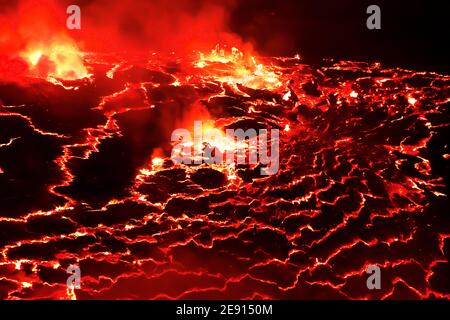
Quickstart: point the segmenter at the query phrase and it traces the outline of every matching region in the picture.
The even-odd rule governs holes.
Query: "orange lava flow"
[[[54,78],[66,80],[75,80],[84,78],[89,76],[89,73],[84,64],[82,52],[79,50],[74,42],[68,39],[61,41],[55,41],[48,43],[33,43],[28,45],[26,49],[18,54],[27,61],[32,75],[41,76],[47,78]]]
[[[146,53],[142,56],[93,53],[86,57],[71,41],[64,40],[42,44],[34,43],[20,51],[36,81],[25,86],[15,82],[0,82],[0,299],[9,299],[450,299],[448,279],[450,240],[448,186],[444,174],[449,162],[448,137],[450,77],[352,61],[329,62],[314,67],[306,65],[299,57],[264,58],[250,52],[217,47],[210,53],[188,55]],[[216,136],[203,142],[223,152],[244,147],[226,137],[226,128],[279,128],[280,167],[276,175],[262,176],[257,165],[213,164],[176,164],[171,161],[171,133],[178,128],[192,129],[193,121],[203,121],[202,136]],[[366,269],[371,265],[381,266],[383,283],[381,290],[368,290]],[[80,289],[67,289],[67,266],[79,265],[82,276]],[[90,81],[78,81],[74,87],[62,81],[88,77]],[[204,148],[191,142],[190,147]]]
[[[235,84],[241,84],[250,88],[257,89],[274,89],[279,88],[282,84],[276,72],[269,67],[257,62],[257,60],[254,56],[245,54],[233,46],[229,52],[226,47],[222,48],[219,44],[211,52],[206,54],[201,52],[199,54],[199,60],[195,65],[199,68],[208,70],[208,67],[217,66],[217,64],[221,64],[225,66],[220,75],[216,73],[212,76],[214,79],[225,82]]]

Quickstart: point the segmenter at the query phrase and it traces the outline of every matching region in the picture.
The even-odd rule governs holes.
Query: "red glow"
[[[178,299],[206,298],[211,299],[327,299],[450,298],[449,287],[441,284],[447,274],[450,231],[445,223],[448,192],[441,170],[448,158],[448,148],[440,141],[446,133],[449,77],[350,61],[328,62],[314,67],[304,64],[299,56],[272,58],[263,56],[227,28],[228,13],[236,1],[210,1],[195,5],[190,1],[149,1],[130,6],[128,1],[95,1],[83,7],[82,31],[70,31],[65,28],[65,6],[54,1],[23,0],[0,16],[0,251],[0,298],[11,299]],[[212,166],[175,164],[170,161],[171,132],[179,127],[192,131],[193,121],[204,121],[203,133],[220,131],[219,141],[206,141],[221,151],[240,148],[223,134],[227,128],[280,128],[280,171],[274,176],[261,176],[256,166],[222,164]],[[379,291],[367,291],[365,270],[373,263],[383,267],[383,288]],[[81,289],[67,289],[65,268],[70,264],[80,265],[83,276]]]

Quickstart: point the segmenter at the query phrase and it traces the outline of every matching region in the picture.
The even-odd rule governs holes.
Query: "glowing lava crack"
[[[218,48],[211,53],[184,57],[154,55],[129,61],[115,56],[85,55],[80,75],[54,69],[51,78],[1,82],[0,91],[0,299],[48,298],[63,299],[243,298],[306,299],[427,298],[450,298],[450,222],[448,197],[450,77],[398,69],[385,69],[378,64],[324,61],[317,69],[304,64],[298,57],[266,59],[247,57],[234,48],[228,56]],[[191,125],[194,120],[207,120],[220,130],[231,128],[280,128],[280,171],[274,176],[261,176],[257,166],[196,165],[174,165],[170,159],[170,134],[174,129]],[[382,268],[382,290],[367,290],[365,269],[373,263]],[[71,263],[80,266],[82,273],[81,289],[67,290],[65,270]],[[39,63],[33,52],[27,56]]]

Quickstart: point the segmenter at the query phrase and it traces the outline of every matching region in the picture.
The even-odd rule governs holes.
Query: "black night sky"
[[[449,67],[448,57],[450,56],[448,46],[449,33],[450,2],[441,0],[421,1],[385,1],[347,0],[337,1],[329,0],[311,1],[285,0],[281,1],[267,0],[251,0],[239,2],[232,15],[232,28],[246,38],[255,40],[260,50],[270,55],[284,55],[298,52],[306,59],[312,62],[325,58],[368,60],[380,61],[385,64],[408,67],[414,69],[425,69],[448,73]],[[381,7],[382,30],[367,30],[366,25],[366,8],[373,3]]]

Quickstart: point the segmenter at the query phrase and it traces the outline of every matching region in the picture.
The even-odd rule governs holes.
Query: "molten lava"
[[[250,72],[252,80],[246,84],[235,72],[237,65],[247,67],[236,49],[233,58],[219,54],[219,62],[205,56],[202,69],[196,60],[186,61],[172,73],[161,69],[173,62],[154,55],[151,62],[131,63],[125,57],[93,55],[85,64],[96,75],[76,89],[64,88],[44,79],[28,88],[9,84],[0,84],[0,131],[0,185],[2,192],[0,212],[0,297],[9,299],[26,298],[235,298],[422,298],[449,297],[448,286],[444,285],[448,268],[447,252],[450,244],[450,231],[442,208],[448,208],[447,191],[440,162],[449,160],[445,145],[445,124],[450,122],[443,112],[448,106],[449,77],[398,69],[382,69],[382,77],[370,76],[380,65],[344,62],[324,66],[314,72],[295,58],[268,59],[270,67],[263,67],[278,76],[277,86]],[[219,153],[242,148],[224,134],[226,128],[280,128],[280,171],[272,176],[262,176],[257,166],[225,164],[174,165],[170,158],[170,132],[196,119],[203,120],[202,144],[189,146],[216,148]],[[366,291],[366,269],[368,264],[379,264],[384,271],[382,291]],[[67,290],[65,269],[71,264],[79,264],[83,275],[81,289]],[[42,48],[40,54],[29,51],[27,57],[36,68],[45,55],[54,60],[59,49]],[[65,66],[53,75],[75,76]]]
[[[84,78],[89,76],[89,73],[84,64],[83,55],[79,50],[73,41],[67,40],[44,43],[29,44],[25,50],[20,53],[20,56],[24,58],[28,63],[32,75],[46,78],[49,77],[66,80],[74,80]]]
[[[450,102],[450,77],[442,74],[384,67],[380,64],[328,60],[311,67],[298,57],[260,57],[251,50],[217,46],[210,54],[200,47],[170,54],[138,47],[143,41],[168,46],[166,41],[177,29],[206,33],[210,41],[225,19],[225,12],[213,4],[189,6],[182,0],[174,11],[194,10],[195,15],[166,22],[157,19],[164,12],[171,16],[173,1],[145,1],[134,11],[121,1],[111,5],[114,23],[100,19],[111,31],[111,43],[120,46],[124,34],[129,41],[121,53],[82,52],[87,49],[66,32],[46,10],[31,1],[20,1],[17,12],[7,15],[7,30],[0,37],[0,84],[0,299],[421,299],[450,298],[449,146]],[[261,175],[261,164],[175,164],[171,158],[171,133],[176,129],[190,126],[197,120],[203,121],[202,141],[187,143],[187,147],[218,152],[241,150],[243,146],[225,135],[226,129],[279,129],[279,170],[273,175]],[[373,264],[382,269],[382,289],[368,291],[366,269]],[[81,268],[81,288],[68,289],[66,269],[73,264]],[[172,36],[183,45],[193,37],[180,32]],[[148,10],[156,20],[147,19],[147,8],[156,4],[167,11]],[[110,18],[109,13],[96,15],[97,5],[86,9],[95,17]],[[89,81],[76,81],[76,88],[66,81],[89,77]],[[33,79],[24,84],[21,77]],[[118,14],[127,8],[125,17]]]
[[[255,56],[246,55],[238,49],[234,47],[231,48],[231,52],[227,52],[226,48],[221,48],[219,44],[209,54],[199,53],[199,60],[195,65],[199,68],[208,70],[212,70],[212,77],[213,79],[232,84],[241,84],[247,87],[255,89],[274,89],[279,88],[282,84],[274,69],[257,62]],[[224,64],[224,69],[219,66]]]

